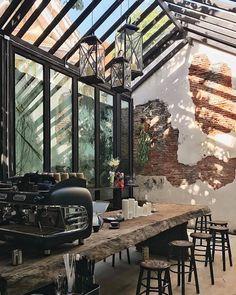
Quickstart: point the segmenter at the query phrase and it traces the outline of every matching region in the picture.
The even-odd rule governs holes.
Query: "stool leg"
[[[189,269],[188,282],[191,282],[192,274],[193,265],[192,264],[192,259],[190,259],[190,265]],[[192,240],[194,246],[193,246],[195,250],[196,243],[196,239],[194,236]]]
[[[170,272],[168,268],[166,271],[167,275],[168,287],[168,295],[172,295],[172,287],[171,283]]]
[[[230,266],[234,265],[232,263],[232,256],[230,244],[229,237],[228,233],[226,233],[226,239],[228,251]]]
[[[214,263],[215,249],[215,245],[216,233],[214,232],[212,232],[212,237],[213,235],[212,240],[212,260]]]
[[[162,283],[161,276],[161,272],[159,269],[158,274],[158,294],[160,295],[164,294],[162,292]]]
[[[122,252],[120,250],[119,254],[119,258],[121,261],[122,257]]]
[[[106,262],[106,258],[104,258],[103,261]]]
[[[181,252],[181,277],[182,285],[181,283],[182,293],[180,294],[185,295],[185,254],[183,250]]]
[[[202,233],[203,231],[203,216],[201,216],[200,230]]]
[[[139,276],[137,285],[136,294],[137,295],[141,294],[140,293],[142,280],[143,274],[143,270],[144,269],[140,268]]]
[[[223,271],[226,271],[226,267],[225,256],[225,240],[224,233],[221,233],[221,237],[222,247],[222,257],[223,267]]]
[[[150,293],[150,282],[151,274],[149,269],[147,272],[147,278],[146,291],[146,295],[149,295]]]
[[[207,233],[207,216],[205,214],[204,219],[205,229],[205,233]]]
[[[194,232],[198,231],[197,230],[198,225],[198,221],[199,217],[197,217],[195,221],[195,225]]]
[[[206,261],[206,263],[208,259],[209,261],[210,272],[211,280],[211,284],[214,285],[214,278],[213,267],[211,253],[210,244],[210,240],[207,240],[207,246]]]
[[[178,268],[177,279],[177,283],[179,287],[180,285],[180,257],[178,254]]]
[[[115,254],[113,254],[112,257],[112,267],[116,266],[115,265]]]
[[[128,264],[130,264],[130,257],[129,248],[126,249],[127,253],[127,256]]]
[[[191,257],[193,268],[195,280],[196,289],[196,293],[198,294],[200,293],[199,286],[197,271],[195,258],[194,255],[194,250],[195,249],[191,248]]]

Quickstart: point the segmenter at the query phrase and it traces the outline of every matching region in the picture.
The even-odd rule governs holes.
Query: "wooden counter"
[[[85,241],[84,245],[75,246],[69,245],[60,245],[57,249],[53,249],[51,256],[43,257],[39,250],[28,248],[27,250],[23,249],[23,264],[18,266],[11,266],[11,247],[5,243],[0,243],[0,270],[1,280],[7,283],[7,295],[21,295],[46,285],[52,282],[58,274],[64,272],[64,268],[62,255],[65,253],[78,253],[86,255],[92,259],[99,261],[104,258],[157,235],[162,232],[181,224],[185,223],[189,220],[210,212],[208,206],[194,205],[160,204],[156,204],[157,212],[149,216],[141,217],[125,221],[120,224],[120,229],[114,230],[108,229],[109,224],[104,224],[103,228],[98,233],[94,233]],[[107,216],[111,216],[111,212],[107,212]]]

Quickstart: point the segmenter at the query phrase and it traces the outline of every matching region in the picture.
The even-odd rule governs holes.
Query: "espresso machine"
[[[70,243],[76,240],[82,241],[90,236],[92,229],[92,221],[93,211],[91,193],[87,190],[85,180],[75,178],[69,179],[56,183],[53,177],[36,173],[29,173],[21,177],[14,177],[10,179],[5,183],[0,183],[0,239],[15,244],[13,245],[21,244],[39,247],[49,254],[51,249],[59,244]]]

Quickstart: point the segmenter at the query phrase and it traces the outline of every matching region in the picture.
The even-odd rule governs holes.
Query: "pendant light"
[[[138,27],[132,24],[128,23],[128,20],[127,23],[117,31],[115,41],[115,48],[116,56],[122,56],[126,59],[127,59],[130,64],[132,76],[132,80],[136,78],[137,76],[141,76],[143,73],[142,74],[143,66],[143,48],[142,50],[143,44],[143,37],[142,33],[138,31],[139,29]]]
[[[81,39],[79,49],[80,60],[79,64],[79,68],[80,80],[83,82],[91,84],[102,83],[106,82],[105,81],[105,49],[103,46],[101,41],[94,35],[90,35]]]
[[[115,58],[112,60],[111,69],[111,86],[114,91],[122,93],[123,92],[127,92],[131,91],[131,71],[130,64],[127,59],[126,59],[122,56]]]

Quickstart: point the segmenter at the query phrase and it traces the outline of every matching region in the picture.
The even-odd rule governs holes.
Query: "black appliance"
[[[83,179],[71,178],[56,184],[53,177],[46,175],[42,175],[35,173],[29,173],[21,177],[14,177],[8,180],[7,183],[0,183],[0,239],[6,241],[14,243],[14,245],[19,244],[33,245],[39,247],[44,250],[49,250],[53,247],[59,244],[68,243],[78,240],[82,240],[90,236],[92,229],[92,220],[93,212],[91,195],[86,187],[86,183]]]

